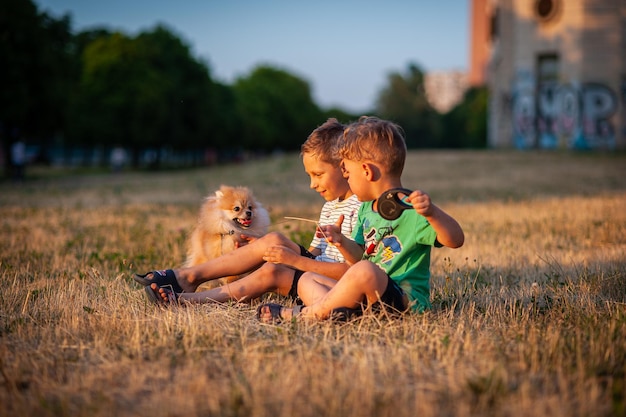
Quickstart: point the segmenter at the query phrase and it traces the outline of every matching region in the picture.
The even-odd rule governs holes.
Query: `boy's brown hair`
[[[338,153],[341,158],[357,161],[371,161],[379,165],[390,175],[401,176],[405,162],[407,150],[402,127],[392,122],[374,117],[362,116],[358,121],[351,124],[344,130],[343,138],[338,143]]]
[[[336,142],[344,133],[345,125],[341,123],[335,118],[329,118],[327,121],[315,129],[301,146],[301,154],[307,153],[318,158],[319,160],[334,165],[339,166],[341,159],[337,153]]]

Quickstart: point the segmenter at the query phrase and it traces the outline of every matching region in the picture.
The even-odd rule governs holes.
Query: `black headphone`
[[[395,188],[386,191],[378,198],[377,203],[378,212],[380,216],[387,220],[394,220],[400,217],[403,211],[407,209],[413,209],[412,205],[402,200],[397,194],[405,194],[406,196],[410,195],[413,191],[403,188]]]

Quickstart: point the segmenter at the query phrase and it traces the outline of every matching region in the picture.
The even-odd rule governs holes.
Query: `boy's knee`
[[[279,265],[271,263],[265,263],[256,271],[256,279],[261,280],[266,283],[270,283],[277,282],[279,277],[282,272],[283,267]]]
[[[367,260],[361,260],[354,264],[351,269],[355,269],[357,271],[364,273],[372,273],[376,272],[381,269],[375,264]]]
[[[356,280],[363,284],[371,283],[376,281],[382,278],[386,278],[386,273],[379,267],[373,263],[369,261],[365,260],[361,260],[355,264],[350,268],[351,273],[350,276],[353,280]]]
[[[283,243],[287,240],[283,235],[277,232],[269,232],[269,233],[265,235],[260,239],[263,239],[269,247],[270,246],[280,245]]]
[[[267,275],[271,275],[275,272],[276,268],[276,265],[271,263],[266,262],[256,271],[257,275],[265,276]]]

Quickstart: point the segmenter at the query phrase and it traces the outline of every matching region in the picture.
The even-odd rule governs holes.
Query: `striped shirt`
[[[361,204],[355,194],[342,201],[336,199],[325,203],[321,211],[319,222],[321,226],[335,224],[341,215],[344,215],[344,220],[342,224],[342,234],[352,240],[352,232],[356,223],[358,211]],[[343,256],[337,248],[333,245],[329,245],[325,238],[314,237],[310,246],[314,248],[320,249],[321,253],[315,260],[330,262],[344,262],[345,260]]]

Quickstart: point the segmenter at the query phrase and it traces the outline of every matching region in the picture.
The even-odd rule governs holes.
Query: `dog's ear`
[[[218,199],[223,197],[224,195],[223,191],[219,190],[218,189],[215,193],[215,194]]]

